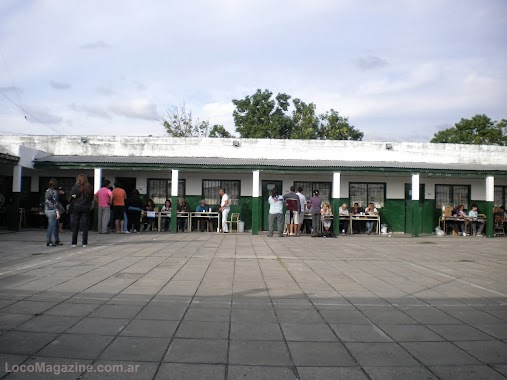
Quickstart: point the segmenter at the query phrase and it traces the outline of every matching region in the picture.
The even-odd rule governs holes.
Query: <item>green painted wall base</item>
[[[252,223],[251,227],[252,235],[258,235],[261,228],[261,220],[262,216],[261,211],[261,198],[259,197],[257,198],[252,198],[252,210],[251,214],[252,216],[251,223]]]
[[[178,199],[176,196],[172,196],[171,199],[171,222],[170,220],[171,233],[176,233],[177,231],[177,205]]]
[[[486,214],[487,219],[486,226],[486,236],[490,238],[494,237],[494,212],[493,214],[494,202],[492,201],[486,201],[485,204],[485,209],[483,209],[482,213]]]
[[[418,200],[412,200],[412,219],[413,229],[412,236],[415,237],[419,237],[420,230],[421,226],[421,212],[420,201]]]
[[[333,225],[333,231],[336,236],[339,236],[341,232],[340,228],[339,217],[339,213],[341,206],[344,202],[348,204],[348,198],[334,198],[332,199],[332,203],[331,205],[334,218]]]

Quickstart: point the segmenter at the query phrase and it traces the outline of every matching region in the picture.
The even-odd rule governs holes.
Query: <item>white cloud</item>
[[[149,120],[160,120],[160,115],[158,114],[156,105],[149,100],[145,99],[135,99],[114,103],[109,107],[112,112],[120,116],[123,116],[129,118]]]
[[[67,90],[71,88],[71,85],[68,83],[55,81],[51,80],[49,83],[52,88],[59,90]]]

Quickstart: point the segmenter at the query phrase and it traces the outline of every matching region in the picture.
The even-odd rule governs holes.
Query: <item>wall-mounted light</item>
[[[82,138],[81,136],[81,142],[85,144],[88,143],[88,137],[83,136]]]
[[[233,140],[233,147],[239,147],[240,145],[240,141],[238,140]]]
[[[387,143],[385,147],[387,151],[388,150],[392,150],[393,148],[392,144],[391,143]]]

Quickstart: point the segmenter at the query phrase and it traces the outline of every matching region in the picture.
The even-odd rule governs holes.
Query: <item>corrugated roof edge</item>
[[[364,161],[329,160],[273,159],[244,159],[238,158],[234,159],[217,157],[154,157],[114,156],[110,157],[98,156],[52,156],[36,158],[33,164],[42,163],[53,163],[57,164],[61,163],[72,164],[119,164],[162,165],[166,164],[181,165],[207,165],[232,167],[251,166],[286,167],[299,167],[303,168],[320,167],[338,167],[385,168],[424,169],[458,170],[477,171],[507,171],[507,165],[493,165],[468,164],[464,169],[462,164],[448,164],[432,163],[410,162],[391,162],[384,161],[380,162]]]

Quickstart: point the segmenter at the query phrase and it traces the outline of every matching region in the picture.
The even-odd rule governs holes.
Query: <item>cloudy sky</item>
[[[483,113],[495,120],[507,118],[507,0],[363,0],[265,0],[111,1],[1,0],[0,8],[0,134],[133,135],[165,135],[160,121],[168,107],[185,103],[195,116],[234,131],[232,100],[251,95],[259,88],[284,93],[316,104],[319,113],[334,108],[371,141],[429,141],[436,131],[451,126],[461,118]]]

